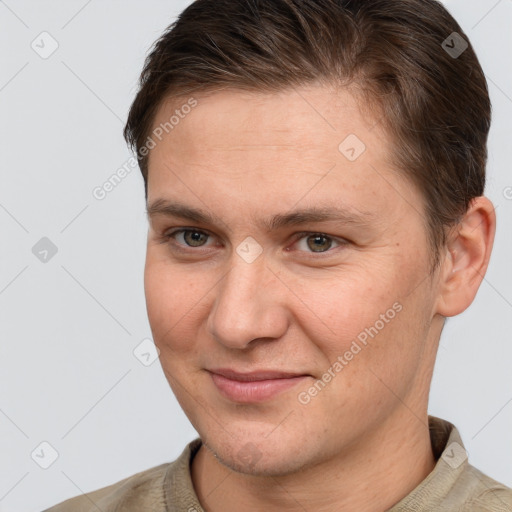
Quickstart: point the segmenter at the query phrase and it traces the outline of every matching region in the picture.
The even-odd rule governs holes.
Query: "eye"
[[[295,240],[299,242],[298,245],[300,250],[307,252],[318,253],[323,253],[330,252],[333,242],[341,246],[347,245],[349,243],[342,239],[337,240],[328,235],[321,233],[302,232],[295,235]]]
[[[207,239],[210,235],[206,232],[195,229],[187,229],[183,228],[168,232],[163,235],[164,241],[168,241],[172,240],[178,245],[189,247],[203,247]],[[185,242],[176,242],[178,234]]]

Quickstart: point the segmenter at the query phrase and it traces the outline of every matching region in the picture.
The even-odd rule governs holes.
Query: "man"
[[[444,319],[461,313],[472,303],[489,263],[496,225],[493,204],[483,196],[490,106],[484,75],[466,35],[441,4],[433,0],[195,0],[157,42],[145,64],[138,93],[130,112],[124,135],[136,150],[145,183],[149,224],[145,280],[148,315],[163,370],[179,402],[200,437],[188,445],[178,459],[56,506],[51,511],[306,511],[512,511],[512,490],[470,466],[458,431],[450,422],[427,415],[429,389]]]

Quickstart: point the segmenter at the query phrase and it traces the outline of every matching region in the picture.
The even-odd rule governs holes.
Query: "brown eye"
[[[183,239],[185,240],[186,244],[192,247],[197,247],[202,246],[207,239],[208,235],[199,231],[187,230],[183,230]]]
[[[332,245],[332,240],[328,237],[318,234],[307,237],[307,244],[310,249],[314,252],[323,252],[329,249]]]
[[[348,240],[341,238],[331,236],[323,233],[307,232],[296,233],[294,239],[296,248],[306,256],[317,257],[328,256],[333,255],[350,243]]]
[[[188,247],[203,247],[207,241],[210,235],[202,231],[197,230],[193,229],[179,229],[169,232],[163,235],[163,240],[168,242],[172,242],[175,246]],[[178,236],[182,237],[182,241],[178,239]]]

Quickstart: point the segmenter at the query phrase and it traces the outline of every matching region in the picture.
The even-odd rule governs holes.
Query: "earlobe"
[[[442,271],[440,275],[438,300],[436,312],[444,317],[454,316],[463,312],[472,303],[487,270],[493,245],[496,226],[495,208],[490,200],[482,196],[473,199],[468,210],[458,225],[451,231],[447,242],[445,258],[442,264]]]

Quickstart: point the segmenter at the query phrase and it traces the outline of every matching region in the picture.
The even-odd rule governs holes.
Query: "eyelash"
[[[293,235],[293,241],[294,245],[298,241],[307,236],[308,237],[318,236],[327,238],[339,244],[339,247],[331,248],[323,252],[308,252],[311,257],[318,258],[324,256],[331,256],[335,249],[340,249],[349,244],[349,241],[320,232],[313,232],[303,231],[305,232],[300,232]],[[167,243],[171,242],[178,252],[189,253],[192,251],[201,249],[201,247],[196,248],[177,243],[173,236],[181,233],[192,232],[199,233],[211,237],[212,235],[206,231],[192,228],[180,228],[164,233],[161,238],[161,243]]]

